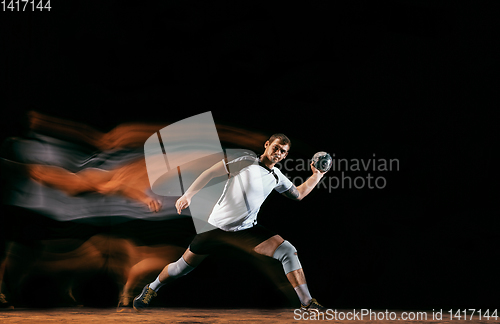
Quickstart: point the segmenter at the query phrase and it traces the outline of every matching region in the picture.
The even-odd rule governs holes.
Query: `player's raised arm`
[[[294,185],[288,190],[282,193],[286,197],[291,199],[300,201],[310,193],[322,178],[325,172],[320,171],[314,167],[314,163],[311,163],[311,168],[314,174],[310,177],[303,183],[297,187]]]
[[[332,165],[332,158],[328,153],[324,152],[317,152],[313,157],[311,164],[311,168],[313,175],[307,179],[304,183],[297,187],[293,185],[290,189],[282,193],[285,197],[295,200],[301,200],[311,192],[321,179],[325,173],[329,170]]]
[[[212,179],[220,176],[227,175],[227,171],[224,165],[225,161],[220,161],[208,169],[201,173],[198,177],[183,195],[177,200],[175,206],[179,215],[183,209],[187,208],[190,204],[192,197],[198,192]]]

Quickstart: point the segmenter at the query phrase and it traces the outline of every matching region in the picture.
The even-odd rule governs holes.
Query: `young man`
[[[262,226],[257,224],[257,214],[263,202],[273,189],[287,197],[296,200],[301,200],[311,192],[324,175],[311,164],[313,174],[304,183],[297,187],[275,167],[275,164],[283,160],[287,155],[291,145],[290,141],[284,134],[275,134],[264,143],[265,151],[259,158],[254,156],[242,156],[230,161],[223,160],[202,173],[193,183],[181,198],[177,199],[176,206],[178,214],[190,205],[192,197],[206,185],[212,179],[220,176],[229,175],[228,179],[221,197],[211,212],[208,222],[218,228],[197,235],[179,260],[168,265],[164,268],[155,281],[145,286],[140,295],[134,299],[133,306],[137,311],[146,308],[162,286],[190,272],[215,249],[222,244],[228,244],[250,246],[253,252],[274,258],[281,261],[287,278],[294,288],[301,302],[302,310],[319,309],[324,308],[309,294],[304,274],[295,249],[291,244],[280,236]]]

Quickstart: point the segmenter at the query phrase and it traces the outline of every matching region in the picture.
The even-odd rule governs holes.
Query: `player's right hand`
[[[176,202],[175,204],[177,211],[178,215],[179,213],[180,215],[182,210],[187,208],[190,205],[191,199],[185,196],[181,196]]]

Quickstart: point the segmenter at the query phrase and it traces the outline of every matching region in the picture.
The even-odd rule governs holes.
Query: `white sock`
[[[159,277],[157,277],[153,282],[149,284],[149,288],[150,288],[156,292],[161,288],[164,284],[159,281]]]
[[[308,289],[307,284],[303,284],[294,288],[300,300],[303,305],[308,305],[312,298],[310,294]]]

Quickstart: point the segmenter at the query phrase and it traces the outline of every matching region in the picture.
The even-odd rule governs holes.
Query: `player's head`
[[[264,154],[268,159],[274,163],[278,163],[286,157],[291,146],[291,141],[286,135],[279,133],[272,135],[269,139],[264,145],[265,149]]]
[[[285,135],[281,133],[275,133],[277,134],[273,134],[269,139],[268,142],[272,143],[276,140],[279,140],[279,143],[285,145],[285,144],[289,146],[289,150],[291,147],[291,142],[289,138]]]

